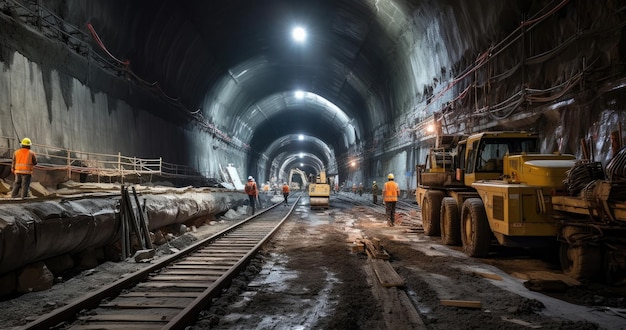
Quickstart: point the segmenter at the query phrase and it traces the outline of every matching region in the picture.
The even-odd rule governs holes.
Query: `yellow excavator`
[[[321,171],[319,175],[312,179],[309,185],[310,209],[328,209],[329,207],[330,185],[327,180],[325,171]]]

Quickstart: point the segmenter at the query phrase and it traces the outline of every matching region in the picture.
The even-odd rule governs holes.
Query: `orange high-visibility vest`
[[[289,193],[290,189],[289,191],[289,186],[287,185],[283,185],[282,190],[283,193]]]
[[[34,153],[29,149],[25,148],[21,148],[16,150],[14,154],[14,165],[13,169],[15,174],[33,174],[33,168],[35,164],[34,159]]]
[[[256,196],[257,194],[257,187],[255,182],[249,181],[248,181],[245,186],[245,192],[249,195]]]
[[[385,183],[384,188],[384,202],[397,202],[399,193],[399,187],[396,182],[392,181],[389,181]]]

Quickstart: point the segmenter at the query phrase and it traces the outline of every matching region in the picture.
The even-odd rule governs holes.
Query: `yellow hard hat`
[[[388,174],[388,179],[394,179],[394,175],[391,173]]]
[[[31,146],[32,143],[30,139],[28,138],[23,138],[21,142],[21,145],[26,146]]]

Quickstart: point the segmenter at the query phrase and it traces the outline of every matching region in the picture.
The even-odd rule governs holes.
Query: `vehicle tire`
[[[480,198],[468,198],[463,204],[461,218],[461,235],[463,250],[465,254],[471,257],[486,257],[489,252],[489,248],[491,241],[491,233],[488,221],[483,202]]]
[[[458,207],[456,200],[451,197],[445,197],[442,201],[440,215],[440,226],[442,243],[447,245],[454,246],[461,245],[461,234],[460,221]]]
[[[421,210],[422,222],[424,233],[428,236],[440,236],[440,216],[441,202],[444,197],[444,193],[440,191],[429,191],[425,194],[423,204]]]
[[[599,280],[603,267],[602,252],[600,247],[592,245],[589,243],[580,243],[580,239],[590,233],[586,228],[574,226],[564,226],[561,231],[561,236],[567,241],[561,243],[559,254],[560,263],[564,274],[579,281],[592,281]]]

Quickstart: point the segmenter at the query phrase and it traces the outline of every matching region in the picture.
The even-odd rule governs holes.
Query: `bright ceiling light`
[[[295,97],[298,99],[303,99],[304,97],[304,92],[300,90],[299,90],[295,92]]]
[[[301,43],[305,41],[307,36],[307,34],[304,28],[300,27],[295,27],[292,31],[292,38],[297,42]]]
[[[299,158],[303,158],[303,153],[300,153],[299,156]]]
[[[299,140],[304,140],[304,137],[301,133],[298,137]]]
[[[300,163],[300,166],[303,167],[303,163]]]

